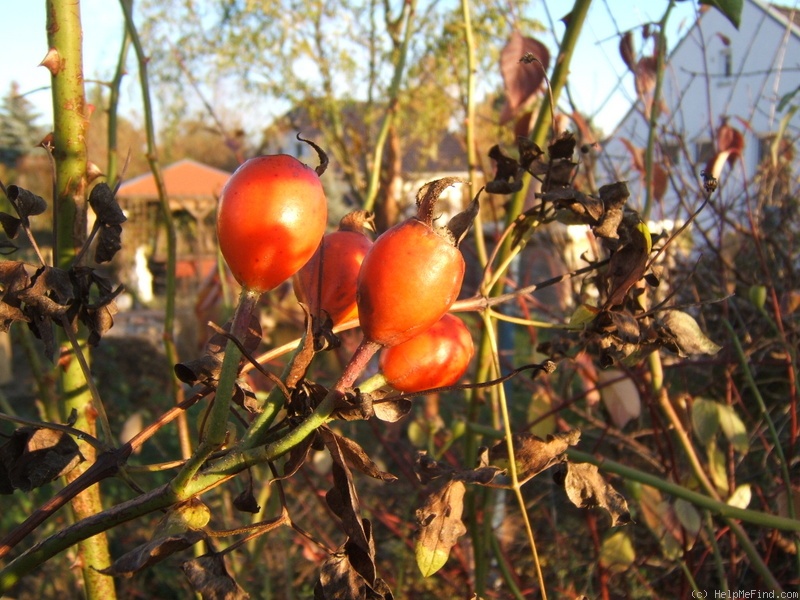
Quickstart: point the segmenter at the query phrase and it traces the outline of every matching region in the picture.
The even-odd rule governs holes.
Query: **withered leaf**
[[[618,239],[617,229],[623,219],[623,208],[630,194],[625,182],[617,182],[612,184],[608,184],[601,187],[598,192],[604,207],[604,214],[600,225],[594,228],[593,231],[598,237],[613,239]]]
[[[99,226],[95,251],[95,261],[100,264],[111,261],[116,254],[122,247],[122,239],[121,241],[122,228],[120,224],[113,223],[111,224],[104,224]]]
[[[548,153],[551,159],[551,160],[570,159],[573,157],[577,143],[573,133],[569,131],[565,131],[552,143],[548,147]]]
[[[321,568],[320,575],[314,590],[314,600],[367,600],[367,583],[353,567],[346,553],[338,552],[330,555]]]
[[[203,600],[246,600],[250,597],[236,582],[230,574],[225,564],[223,555],[211,554],[183,563],[181,567],[190,584],[195,592],[201,595]]]
[[[631,313],[627,311],[610,311],[608,314],[610,317],[617,335],[623,342],[635,344],[640,341],[640,334],[639,323]]]
[[[205,355],[199,358],[176,364],[174,367],[174,371],[179,380],[189,385],[193,385],[198,382],[210,382],[214,381],[218,378],[221,367],[221,361],[215,356]]]
[[[296,387],[298,383],[305,375],[313,359],[315,352],[315,341],[313,329],[313,322],[307,307],[301,303],[301,307],[305,313],[305,319],[306,325],[304,335],[302,336],[299,349],[295,353],[289,366],[289,372],[285,380],[285,384],[287,388],[292,389]]]
[[[336,398],[334,415],[339,419],[347,421],[368,420],[374,415],[374,411],[373,398],[372,394],[362,393],[357,390],[355,392],[349,391],[345,393],[339,393]]]
[[[349,466],[371,477],[385,481],[394,481],[398,478],[390,473],[381,471],[358,443],[346,437],[336,434],[327,427],[322,427],[320,433],[327,446],[335,439],[342,457]]]
[[[0,463],[3,467],[0,477],[0,488],[5,493],[11,493],[15,488],[26,492],[43,485],[69,472],[84,460],[75,442],[70,435],[56,430],[32,427],[21,427],[14,431],[9,438],[0,448]]]
[[[349,539],[361,547],[366,553],[370,553],[371,544],[361,517],[359,499],[352,479],[352,475],[349,469],[338,441],[335,437],[328,436],[325,440],[325,444],[329,451],[333,460],[332,470],[334,487],[327,492],[326,501],[331,509],[341,521],[343,530]]]
[[[18,295],[19,299],[41,315],[51,318],[59,317],[67,312],[69,302],[74,299],[74,289],[68,272],[60,268],[45,266],[37,270],[31,279],[31,284],[27,289],[20,291]]]
[[[524,170],[529,170],[532,164],[543,156],[544,152],[537,144],[524,135],[517,138],[517,145],[519,153],[519,164]]]
[[[572,430],[570,431],[547,436],[546,441],[528,432],[519,433],[512,436],[512,440],[517,473],[519,481],[523,483],[550,467],[565,460],[565,454],[568,448],[578,443],[580,436],[580,430]],[[508,449],[507,444],[504,439],[490,449],[489,455],[492,462],[508,461]]]
[[[466,528],[462,521],[464,495],[467,488],[462,481],[450,481],[441,489],[429,496],[423,506],[416,513],[417,522],[419,527],[415,542],[415,553],[417,564],[424,577],[429,577],[442,568],[447,561],[451,549],[460,537],[466,533]]]
[[[111,576],[118,576],[129,577],[142,570],[166,559],[173,555],[189,548],[198,542],[202,541],[208,537],[202,530],[188,530],[183,533],[156,537],[147,543],[143,544],[119,557],[112,565],[107,568],[99,570],[100,573]]]
[[[94,186],[89,196],[89,203],[92,210],[95,214],[98,221],[104,225],[120,225],[127,220],[127,218],[116,200],[113,192],[106,182],[101,182]]]
[[[447,463],[434,460],[424,450],[418,453],[415,469],[422,483],[426,484],[435,479],[442,477],[446,477],[452,480],[457,480],[466,483],[481,485],[487,485],[505,471],[497,467],[489,465],[487,461],[483,461],[474,469],[457,468]]]
[[[512,158],[503,152],[499,145],[495,145],[489,150],[488,155],[495,163],[495,172],[494,179],[486,184],[485,188],[488,193],[505,194],[510,194],[519,190],[522,188],[522,177],[524,170],[521,166],[518,161]]]
[[[376,394],[373,392],[373,405],[374,416],[381,421],[394,423],[406,416],[410,411],[413,405],[411,400],[407,398],[399,398],[395,399],[389,398],[385,400],[381,398],[375,399]]]
[[[525,105],[541,88],[545,80],[545,75],[549,67],[550,55],[545,45],[533,38],[524,36],[516,28],[512,33],[508,41],[501,51],[500,60],[500,69],[504,84],[506,103],[501,115],[501,123],[505,123],[515,117],[519,108]]]
[[[0,332],[8,332],[12,322],[19,321],[27,322],[29,320],[21,310],[15,306],[8,304],[4,302],[0,302]]]
[[[660,318],[661,323],[671,337],[672,344],[666,344],[681,356],[697,355],[698,354],[713,355],[720,351],[721,347],[708,338],[694,318],[690,315],[684,312],[676,310],[668,310]]]
[[[287,459],[283,466],[283,475],[273,478],[271,482],[287,479],[295,474],[305,462],[318,436],[316,432],[311,435],[305,437],[301,443],[293,447],[290,451]]]
[[[8,240],[0,240],[0,255],[8,256],[16,252],[19,248],[12,242]]]
[[[596,466],[588,463],[574,463],[567,461],[563,484],[569,498],[576,506],[583,508],[599,506],[605,509],[611,517],[613,526],[623,525],[631,522],[631,518],[625,498],[603,479]]]
[[[480,193],[480,189],[464,210],[458,213],[451,218],[446,226],[452,236],[457,248],[465,238],[475,219],[478,214],[480,207],[479,199]]]
[[[0,224],[8,238],[13,239],[17,238],[22,221],[18,218],[4,212],[0,212]]]
[[[612,255],[608,266],[609,294],[605,304],[606,308],[617,306],[623,303],[631,287],[643,277],[646,268],[649,255],[646,249],[633,244],[626,244]]]
[[[248,513],[255,514],[259,513],[261,509],[254,494],[252,479],[249,479],[246,488],[233,499],[233,504],[236,509]]]
[[[16,209],[19,216],[22,221],[27,224],[29,217],[41,214],[47,209],[47,204],[44,199],[28,190],[12,184],[7,187],[7,196]]]
[[[206,343],[203,357],[179,363],[174,366],[174,371],[179,380],[190,385],[201,382],[210,383],[217,380],[228,341],[227,336],[217,332],[212,335]],[[250,353],[257,348],[261,340],[261,327],[257,317],[253,315],[250,320],[247,333],[241,345]],[[221,328],[226,332],[230,332],[232,322],[230,320]]]
[[[629,30],[622,35],[620,39],[619,50],[624,63],[631,71],[635,71],[635,53],[633,39],[633,33]]]
[[[170,508],[163,516],[154,529],[155,532],[154,537],[164,537],[168,535],[179,534],[189,530],[199,530],[206,526],[210,520],[211,515],[210,510],[199,498],[193,497],[186,501],[178,504]]]

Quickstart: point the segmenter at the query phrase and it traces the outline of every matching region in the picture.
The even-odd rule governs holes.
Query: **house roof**
[[[762,0],[748,0],[751,4],[757,7],[768,16],[787,27],[789,32],[796,37],[800,37],[800,10]],[[700,21],[706,13],[715,9],[709,5],[702,5],[699,16],[670,52],[666,60],[668,65],[678,53],[684,44],[690,41],[694,33],[700,26]],[[602,143],[606,143],[615,137],[626,122],[638,109],[639,99],[637,98],[616,125],[611,132],[607,133]]]
[[[182,159],[164,168],[162,174],[167,194],[170,198],[184,197],[188,198],[209,197],[217,198],[220,194],[223,187],[232,173],[189,159]],[[117,198],[158,198],[158,191],[153,174],[147,173],[131,179],[121,185],[117,193]]]

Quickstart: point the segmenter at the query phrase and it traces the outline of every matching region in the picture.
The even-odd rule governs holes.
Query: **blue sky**
[[[629,29],[645,22],[659,21],[667,4],[667,0],[594,0],[573,65],[571,83],[573,98],[585,114],[596,115],[596,123],[609,132],[628,109],[633,83],[619,57],[617,31]],[[47,91],[32,91],[49,85],[49,72],[39,65],[47,50],[44,0],[29,0],[24,2],[13,2],[13,19],[4,20],[3,45],[4,60],[0,69],[0,94],[6,95],[12,81],[19,82],[22,93],[31,92],[28,97],[42,116],[41,123],[51,122],[50,98]],[[88,86],[92,80],[106,80],[113,73],[122,29],[122,19],[119,4],[112,0],[81,0],[81,11],[84,28],[84,68]],[[540,0],[534,3],[532,16],[547,25],[551,16],[555,23],[555,35],[560,37],[564,26],[558,21],[572,4],[563,0]],[[678,2],[671,16],[668,40],[672,48],[689,26],[695,12],[695,1]],[[135,76],[129,76],[122,90],[122,112],[128,114],[138,114],[139,94]],[[555,38],[551,32],[536,34],[549,46],[553,47]],[[10,12],[11,0],[0,0],[0,14]],[[270,116],[263,115],[265,126]]]

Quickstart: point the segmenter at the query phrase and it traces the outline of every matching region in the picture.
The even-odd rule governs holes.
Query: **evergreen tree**
[[[0,105],[0,163],[10,168],[14,168],[20,158],[32,151],[42,138],[44,134],[42,128],[35,123],[39,116],[33,109],[32,103],[19,93],[19,86],[16,82],[12,82],[8,94],[2,98]]]

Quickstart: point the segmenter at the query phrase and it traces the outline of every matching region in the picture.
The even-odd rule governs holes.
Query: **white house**
[[[655,170],[667,175],[666,188],[660,201],[653,201],[649,217],[681,222],[699,206],[703,199],[701,171],[708,169],[708,161],[727,145],[719,127],[724,123],[740,134],[744,143],[740,161],[730,161],[719,173],[720,188],[712,197],[713,204],[698,220],[698,225],[710,226],[720,214],[732,215],[732,211],[746,205],[760,166],[770,154],[777,132],[782,131],[784,140],[796,146],[800,124],[800,111],[794,112],[792,106],[800,105],[800,92],[779,108],[782,99],[800,87],[800,8],[779,7],[759,0],[744,0],[740,26],[738,31],[720,11],[705,7],[692,27],[669,55],[663,74],[662,107],[655,138]],[[601,163],[612,180],[628,180],[632,195],[631,206],[642,209],[645,203],[643,176],[635,166],[634,154],[642,151],[648,144],[649,122],[645,97],[641,96],[604,145]],[[793,156],[795,177],[800,163]]]

